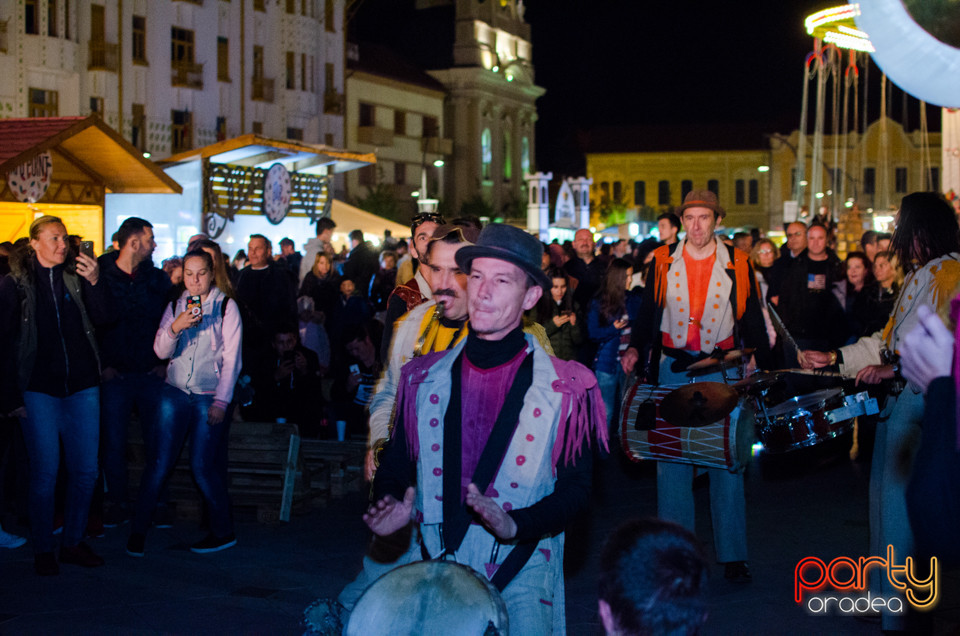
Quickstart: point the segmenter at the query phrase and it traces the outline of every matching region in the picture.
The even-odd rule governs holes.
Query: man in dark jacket
[[[365,241],[361,230],[352,230],[349,235],[351,249],[345,262],[340,265],[339,272],[342,277],[353,280],[358,291],[363,297],[367,297],[371,278],[379,271],[379,260],[376,253],[369,244]]]
[[[117,233],[119,250],[102,255],[99,259],[101,275],[117,305],[113,321],[97,332],[102,361],[101,416],[101,464],[106,483],[104,525],[110,528],[127,521],[127,493],[128,477],[126,455],[127,433],[132,412],[136,408],[141,423],[143,440],[149,445],[159,406],[159,397],[165,375],[165,365],[153,352],[153,342],[168,299],[171,284],[168,276],[154,265],[151,258],[156,245],[151,223],[143,219],[131,216],[122,223]]]

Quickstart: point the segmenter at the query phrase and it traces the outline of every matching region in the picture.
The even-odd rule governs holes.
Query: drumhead
[[[816,410],[823,407],[825,402],[841,394],[842,388],[832,388],[818,391],[808,394],[798,396],[780,403],[773,407],[766,410],[766,414],[771,417],[789,414],[799,410]]]
[[[344,633],[350,636],[370,636],[385,634],[400,636],[461,634],[465,635],[508,634],[508,618],[505,604],[495,587],[471,568],[449,561],[420,561],[394,569],[381,577],[365,591],[354,608]]]

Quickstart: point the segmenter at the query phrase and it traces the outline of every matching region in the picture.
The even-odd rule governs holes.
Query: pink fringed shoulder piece
[[[562,454],[565,464],[576,464],[576,458],[583,452],[583,445],[592,446],[592,437],[596,436],[597,441],[605,450],[609,451],[605,408],[596,378],[592,372],[578,362],[550,357],[559,378],[553,381],[552,388],[562,394],[560,422],[557,438],[552,451],[552,464],[555,468]]]
[[[417,430],[417,392],[419,384],[427,377],[429,368],[447,351],[431,352],[431,353],[412,359],[402,367],[397,397],[396,414],[402,414],[404,430],[411,459],[416,459],[419,454],[419,436]]]

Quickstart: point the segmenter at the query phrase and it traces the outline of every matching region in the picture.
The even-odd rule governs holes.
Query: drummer
[[[912,555],[913,537],[908,520],[905,494],[915,447],[914,439],[919,436],[924,404],[920,387],[910,383],[904,389],[897,358],[903,337],[919,323],[919,308],[924,306],[940,311],[950,304],[951,293],[960,282],[960,243],[957,238],[958,224],[952,207],[941,194],[930,192],[919,192],[904,196],[897,218],[897,228],[890,245],[907,272],[901,291],[885,328],[852,344],[830,352],[802,351],[801,365],[808,369],[837,365],[844,376],[855,378],[858,384],[878,384],[883,382],[889,396],[881,413],[874,446],[870,487],[870,556],[884,556],[887,545],[893,545],[896,555]],[[880,595],[894,592],[886,578],[875,574],[871,580],[871,592]],[[884,630],[904,629],[902,618],[890,613],[884,613],[881,625]]]
[[[757,362],[767,367],[769,348],[754,276],[747,254],[723,244],[714,234],[717,222],[726,215],[715,194],[708,190],[694,190],[688,193],[678,211],[686,233],[684,240],[657,249],[649,272],[640,313],[632,329],[631,345],[622,358],[624,371],[630,373],[640,361],[638,373],[650,384],[674,384],[694,381],[685,371],[688,365],[717,351],[738,348],[754,348]],[[751,576],[747,563],[747,554],[743,474],[720,469],[708,469],[715,545],[718,561],[725,564],[725,577],[731,580],[749,581]],[[659,461],[658,466],[658,513],[661,518],[677,522],[695,532],[695,510],[691,484],[695,471],[692,465]],[[697,377],[696,381],[723,381],[722,370]]]

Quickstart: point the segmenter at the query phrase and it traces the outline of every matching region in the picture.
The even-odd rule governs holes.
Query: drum
[[[452,561],[419,561],[394,569],[381,577],[364,592],[352,611],[344,633],[350,636],[371,636],[386,634],[400,636],[461,634],[478,636],[508,633],[508,617],[505,605],[495,586],[470,568]]]
[[[848,395],[840,388],[830,388],[795,397],[770,407],[760,406],[757,412],[759,436],[766,452],[783,453],[815,445],[836,437],[852,429],[854,417],[878,413],[876,400],[869,397],[867,392]]]
[[[667,422],[660,414],[660,403],[670,392],[685,385],[676,384],[655,386],[637,383],[626,391],[621,412],[620,425],[624,450],[629,458],[638,462],[645,459],[690,464],[711,468],[721,468],[734,472],[742,470],[750,459],[755,425],[754,412],[741,403],[728,415],[714,424],[696,427],[676,426]]]

